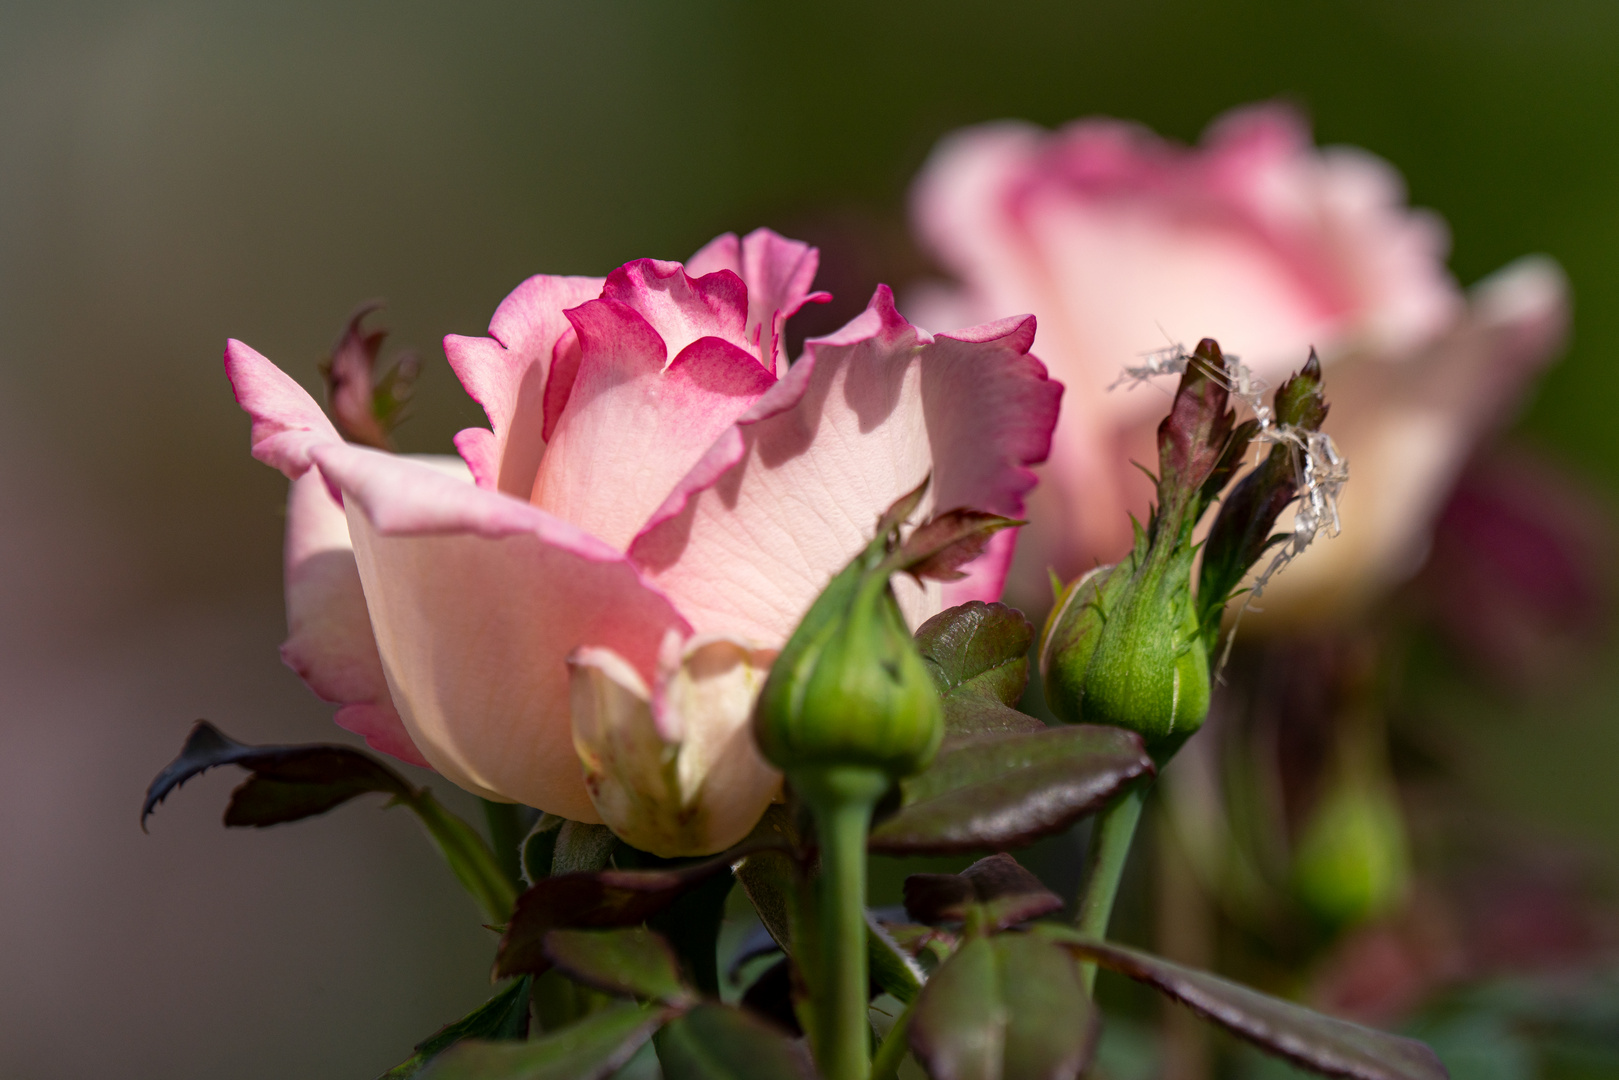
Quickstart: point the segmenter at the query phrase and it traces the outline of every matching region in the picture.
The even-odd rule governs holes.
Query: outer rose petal
[[[1033,333],[1032,322],[1009,321],[937,343],[897,315],[888,288],[880,286],[867,311],[835,335],[808,344],[806,356],[715,447],[631,546],[631,555],[653,580],[666,589],[699,632],[732,632],[765,642],[782,642],[823,585],[867,540],[880,513],[932,471],[930,495],[942,509],[964,504],[1015,514],[1030,482],[1026,469],[1043,453],[1055,413],[1057,387],[1047,382],[1040,364],[1023,356]],[[937,586],[908,604],[913,619],[939,609]],[[1016,416],[1020,403],[1032,412]]]
[[[499,305],[491,321],[488,338],[447,335],[443,344],[450,365],[471,397],[484,407],[493,430],[472,428],[457,436],[457,444],[480,486],[527,497],[544,448],[543,422],[547,375],[558,339],[571,330],[563,311],[600,295],[604,279],[537,275],[522,283]]]
[[[1490,428],[1502,421],[1528,379],[1554,357],[1566,334],[1569,315],[1567,281],[1551,259],[1529,257],[1512,264],[1472,288],[1467,315],[1423,355],[1397,364],[1368,355],[1345,357],[1328,375],[1327,389],[1332,408],[1325,426],[1350,462],[1351,476],[1340,501],[1342,534],[1317,541],[1271,581],[1251,618],[1255,628],[1315,617],[1321,609],[1355,611],[1416,570],[1425,556],[1432,526],[1473,447]]]
[[[774,381],[753,356],[717,337],[704,337],[690,344],[665,368],[665,344],[645,318],[619,301],[602,298],[568,312],[576,327],[582,356],[572,392],[535,479],[532,502],[622,550],[679,481],[713,443]]]
[[[320,474],[312,471],[291,483],[285,549],[285,580],[288,634],[280,654],[321,699],[343,705],[334,718],[340,726],[364,736],[370,747],[424,768],[429,764],[411,740],[392,703],[372,629],[344,511],[331,497]]]
[[[757,229],[740,239],[733,233],[725,233],[708,243],[685,264],[688,272],[696,277],[724,269],[737,273],[748,289],[747,338],[768,370],[779,375],[786,361],[781,346],[781,335],[785,322],[806,303],[830,300],[830,293],[810,291],[818,268],[818,250],[802,242],[789,240],[766,228]]]
[[[342,441],[334,426],[307,391],[257,351],[232,338],[227,343],[224,359],[225,367],[238,403],[252,417],[251,446],[255,458],[280,470],[291,479],[297,478],[310,468],[312,448]]]
[[[1015,518],[1024,514],[1024,496],[1037,482],[1029,466],[1047,460],[1064,387],[1047,377],[1045,366],[1027,352],[1035,337],[1035,318],[1024,316],[937,336],[927,355],[923,386],[923,406],[934,451],[934,503],[940,510],[967,506]],[[942,606],[949,607],[973,600],[999,600],[1020,530],[1004,530],[995,536],[985,553],[965,568],[968,577],[942,585]]]
[[[695,638],[661,665],[656,691],[651,691],[632,665],[608,648],[582,648],[571,659],[574,744],[584,765],[593,804],[615,833],[637,847],[663,857],[713,854],[744,839],[779,790],[781,777],[760,756],[751,733],[751,712],[775,653],[726,638]]]
[[[689,632],[686,623],[662,595],[644,585],[634,568],[609,546],[531,505],[445,477],[422,463],[340,444],[316,451],[320,470],[343,490],[358,566],[390,691],[411,738],[435,768],[463,787],[489,797],[514,800],[581,821],[597,820],[571,747],[566,657],[583,641],[603,642],[650,678],[664,634]]]

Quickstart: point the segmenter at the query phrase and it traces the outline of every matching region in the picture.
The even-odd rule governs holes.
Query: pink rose
[[[1039,573],[1052,564],[1067,578],[1122,554],[1130,544],[1129,514],[1144,515],[1151,485],[1130,463],[1153,461],[1151,436],[1168,400],[1151,386],[1108,391],[1125,365],[1168,345],[1212,336],[1273,386],[1302,363],[1314,344],[1327,364],[1328,430],[1351,463],[1339,539],[1314,545],[1265,592],[1267,612],[1345,610],[1366,602],[1420,561],[1433,517],[1475,440],[1517,399],[1526,380],[1552,356],[1567,324],[1566,285],[1549,260],[1524,260],[1462,296],[1444,267],[1447,233],[1436,216],[1407,207],[1400,177],[1387,163],[1353,148],[1315,149],[1303,119],[1285,107],[1260,104],[1216,120],[1195,150],[1166,142],[1139,126],[1110,120],[1084,120],[1053,133],[1021,124],[992,124],[955,133],[938,147],[914,187],[914,218],[922,240],[964,285],[923,287],[907,307],[919,324],[943,328],[971,323],[984,310],[1032,310],[1040,320],[1043,356],[1068,390],[1022,564]]]
[[[845,329],[813,342],[790,369],[782,357],[781,326],[811,295],[817,252],[762,229],[743,239],[723,235],[682,265],[641,259],[601,279],[537,276],[521,284],[495,311],[488,338],[447,337],[449,363],[492,422],[456,437],[465,466],[437,464],[345,443],[309,395],[256,351],[232,340],[225,363],[239,401],[253,417],[253,454],[293,478],[287,539],[288,661],[321,696],[343,705],[336,719],[380,750],[435,769],[472,792],[610,826],[633,844],[662,855],[713,853],[746,835],[780,785],[753,745],[748,715],[769,663],[815,595],[863,544],[884,507],[932,473],[929,507],[971,506],[1017,516],[1049,444],[1061,389],[1029,353],[1035,321],[1025,316],[933,338],[900,318],[885,286]],[[1008,534],[949,586],[907,587],[902,601],[916,620],[957,602],[998,596],[1013,549]]]

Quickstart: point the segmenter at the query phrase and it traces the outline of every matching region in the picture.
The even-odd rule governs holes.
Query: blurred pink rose
[[[931,472],[930,507],[972,506],[1017,516],[1049,444],[1061,389],[1029,353],[1035,320],[1021,317],[935,338],[907,324],[882,286],[864,313],[786,368],[780,343],[784,320],[810,299],[816,251],[762,229],[743,239],[723,235],[682,265],[641,259],[601,279],[537,276],[521,284],[495,312],[487,338],[447,337],[449,363],[492,422],[456,437],[466,466],[436,464],[345,443],[302,387],[241,342],[230,342],[225,362],[239,401],[253,417],[253,455],[293,477],[288,533],[289,661],[374,748],[435,768],[468,790],[590,822],[603,820],[633,844],[664,856],[719,851],[747,833],[780,785],[753,745],[748,714],[771,659],[819,590],[864,542],[882,510]],[[902,601],[917,620],[951,603],[998,596],[1013,549],[1009,534],[949,586],[907,587]]]
[[[1548,259],[1521,261],[1463,296],[1445,269],[1447,232],[1435,215],[1407,207],[1401,178],[1388,164],[1356,148],[1314,148],[1305,122],[1289,108],[1260,104],[1216,120],[1197,149],[1166,142],[1140,126],[1105,119],[1079,121],[1055,133],[1020,124],[992,124],[955,133],[938,146],[914,187],[914,220],[923,242],[963,284],[921,286],[906,307],[918,324],[940,329],[973,323],[984,310],[1031,310],[1041,321],[1041,354],[1067,388],[1062,417],[1019,566],[1020,592],[1050,564],[1066,577],[1120,556],[1130,545],[1129,513],[1144,515],[1152,489],[1131,461],[1153,462],[1151,434],[1169,399],[1152,386],[1108,391],[1125,365],[1168,345],[1213,336],[1272,386],[1301,365],[1314,344],[1327,364],[1328,430],[1351,463],[1339,539],[1314,545],[1265,592],[1268,616],[1354,609],[1415,568],[1441,501],[1474,442],[1517,399],[1527,379],[1552,356],[1567,326],[1566,285]]]

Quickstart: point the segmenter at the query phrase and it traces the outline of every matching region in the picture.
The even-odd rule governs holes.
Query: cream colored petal
[[[751,712],[775,654],[730,638],[695,637],[662,663],[656,688],[649,688],[632,665],[608,648],[579,648],[570,659],[574,745],[584,768],[587,789],[598,814],[623,840],[663,858],[720,852],[746,836],[780,788],[780,775],[760,757],[751,732]]]

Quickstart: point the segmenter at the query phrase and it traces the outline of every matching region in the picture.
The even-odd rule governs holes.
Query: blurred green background
[[[357,300],[386,296],[393,342],[419,348],[427,364],[403,448],[446,452],[453,431],[483,418],[455,385],[436,343],[445,332],[481,333],[500,298],[531,272],[601,273],[634,256],[682,258],[716,233],[768,224],[825,244],[835,317],[859,309],[879,275],[907,278],[929,271],[905,239],[905,187],[937,137],[959,125],[1010,116],[1052,125],[1089,113],[1130,117],[1188,141],[1225,108],[1280,95],[1308,109],[1321,142],[1363,145],[1404,171],[1414,203],[1439,210],[1454,230],[1453,271],[1466,284],[1525,252],[1549,252],[1569,271],[1577,300],[1573,348],[1525,410],[1520,432],[1610,494],[1619,485],[1618,372],[1607,344],[1619,330],[1619,7],[1601,0],[1043,3],[269,3],[0,1],[0,915],[0,1075],[16,1078],[370,1076],[482,997],[490,942],[409,821],[359,805],[295,830],[228,836],[216,825],[228,777],[203,778],[172,799],[143,838],[134,824],[140,791],[199,714],[250,740],[331,738],[327,713],[278,662],[281,478],[247,457],[247,428],[219,368],[224,338],[242,337],[313,387],[316,365]],[[1617,677],[1606,674],[1523,708],[1482,695],[1455,706],[1478,792],[1619,859]]]

